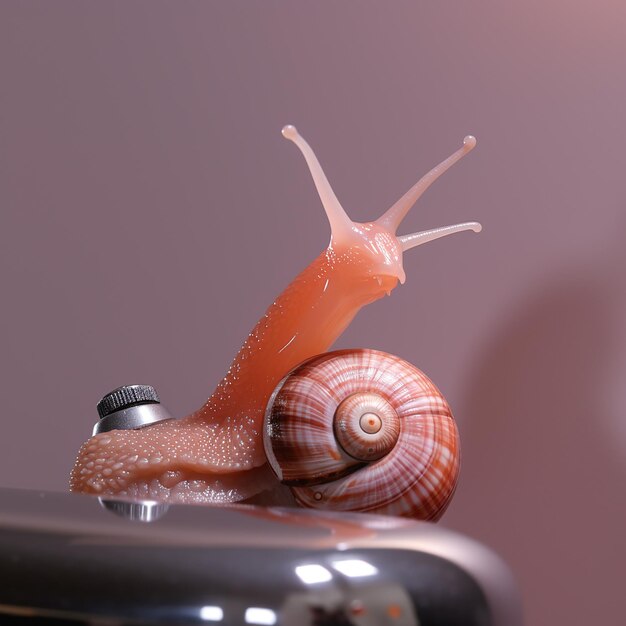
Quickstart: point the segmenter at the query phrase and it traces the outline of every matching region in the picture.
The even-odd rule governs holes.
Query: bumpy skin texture
[[[164,422],[137,431],[113,431],[96,435],[83,445],[71,475],[71,490],[97,494],[114,494],[182,501],[222,502],[243,500],[275,485],[275,479],[265,463],[262,434],[264,411],[271,392],[284,375],[305,359],[327,350],[351,321],[361,307],[383,296],[396,285],[397,277],[372,274],[366,254],[356,248],[337,253],[330,247],[301,273],[273,303],[251,332],[217,389],[200,410],[186,418]]]
[[[70,477],[71,491],[109,496],[114,495],[177,502],[223,503],[244,500],[279,504],[294,502],[288,490],[279,483],[267,464],[263,446],[263,422],[266,405],[274,388],[287,373],[304,360],[326,351],[349,324],[361,307],[382,297],[406,279],[402,264],[402,252],[423,243],[462,230],[479,230],[481,226],[473,222],[400,237],[395,234],[398,225],[413,203],[436,178],[474,146],[476,140],[467,137],[462,147],[427,174],[376,222],[352,223],[336,198],[311,149],[293,127],[284,127],[283,134],[297,144],[307,161],[330,223],[332,234],[329,246],[275,300],[247,338],[224,378],[202,408],[183,419],[163,422],[137,430],[111,431],[94,436],[81,447]]]

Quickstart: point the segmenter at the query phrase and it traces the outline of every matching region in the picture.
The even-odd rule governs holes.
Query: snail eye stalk
[[[331,241],[338,243],[348,242],[354,233],[355,226],[342,206],[335,194],[313,150],[292,124],[282,128],[283,136],[295,143],[302,153],[307,163],[330,224],[332,236]],[[431,184],[476,146],[476,139],[472,136],[467,136],[458,150],[432,169],[425,175],[388,210],[374,223],[383,228],[393,236],[396,232],[398,227],[411,208]],[[468,222],[397,237],[403,251],[451,234],[468,230],[479,232],[482,228],[478,222]]]
[[[476,139],[472,136],[466,136],[461,147],[446,159],[432,169],[425,175],[377,220],[378,224],[385,227],[391,232],[395,233],[400,224],[415,203],[428,188],[435,181],[453,165],[456,163],[476,146]]]
[[[302,153],[309,167],[310,172],[329,221],[331,228],[332,238],[339,241],[345,239],[352,230],[352,222],[336,196],[315,154],[309,145],[293,125],[288,125],[282,128],[283,136],[295,143]]]

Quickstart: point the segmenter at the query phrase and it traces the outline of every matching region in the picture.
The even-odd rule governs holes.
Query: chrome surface
[[[239,505],[225,507],[169,505],[107,500],[104,506],[96,496],[0,489],[0,624],[54,624],[55,617],[67,624],[219,624],[223,625],[274,624],[278,626],[457,626],[521,626],[520,599],[510,571],[498,556],[480,544],[434,524],[385,517]]]
[[[172,419],[171,415],[163,405],[155,403],[151,403],[132,406],[112,413],[100,419],[95,425],[93,431],[92,435],[112,430],[135,429],[144,427],[165,420]]]
[[[166,513],[169,508],[168,504],[152,501],[129,501],[115,500],[98,497],[98,501],[103,508],[119,516],[132,521],[139,521],[148,523],[158,520]]]

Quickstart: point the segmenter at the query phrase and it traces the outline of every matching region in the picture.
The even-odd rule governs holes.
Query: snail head
[[[462,146],[446,159],[427,173],[378,219],[372,222],[358,223],[351,220],[335,195],[313,151],[294,126],[288,125],[282,129],[283,136],[296,144],[301,151],[308,165],[331,227],[331,240],[328,249],[341,257],[353,259],[357,258],[362,262],[355,264],[362,268],[362,279],[368,280],[380,297],[395,287],[398,281],[403,284],[406,278],[403,266],[403,252],[427,242],[458,232],[470,230],[478,233],[482,228],[478,222],[468,222],[400,236],[396,232],[400,224],[416,201],[437,178],[476,146],[476,139],[472,136],[465,137]]]

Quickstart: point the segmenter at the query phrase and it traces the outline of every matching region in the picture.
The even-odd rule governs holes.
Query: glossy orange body
[[[326,351],[349,324],[361,307],[382,297],[405,279],[402,263],[403,251],[430,240],[461,230],[479,230],[479,224],[469,223],[396,238],[395,229],[418,196],[445,170],[474,146],[475,140],[467,137],[463,147],[426,175],[377,221],[363,224],[351,222],[332,191],[311,149],[293,127],[284,127],[283,134],[297,144],[307,160],[331,225],[331,243],[277,298],[249,335],[223,379],[203,407],[186,418],[161,422],[138,430],[114,430],[94,436],[81,447],[70,478],[70,490],[101,495],[116,495],[180,502],[231,502],[244,500],[265,492],[272,493],[270,501],[281,503],[289,492],[279,484],[267,463],[263,445],[263,423],[266,406],[273,390],[283,377],[305,359]]]
[[[263,416],[270,394],[283,376],[305,359],[327,350],[348,325],[362,306],[383,296],[396,285],[397,277],[373,275],[366,255],[354,247],[338,252],[330,247],[310,264],[282,293],[268,309],[247,338],[224,378],[202,408],[188,417],[155,425],[138,431],[114,431],[94,436],[82,447],[71,476],[71,490],[85,492],[174,498],[167,485],[195,481],[196,492],[207,498],[207,487],[212,493],[208,500],[243,499],[272,485],[272,475],[266,467],[257,473],[248,471],[266,465],[262,437]]]

